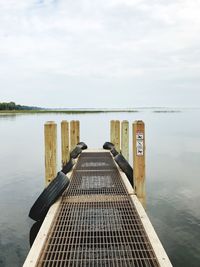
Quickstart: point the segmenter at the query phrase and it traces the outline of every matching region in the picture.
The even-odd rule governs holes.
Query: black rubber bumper
[[[51,206],[62,194],[65,190],[69,184],[70,180],[69,179],[63,172],[59,172],[56,177],[52,181],[43,191],[33,205],[29,213],[29,217],[36,221],[40,221],[43,220],[48,211]]]
[[[111,150],[113,147],[114,149],[114,144],[110,142],[105,142],[103,146],[104,149]]]
[[[82,150],[84,150],[88,148],[86,144],[83,142],[79,142],[76,146],[72,151],[70,154],[70,158],[76,159],[82,152]]]
[[[110,151],[114,157],[119,154],[117,150],[113,147]]]
[[[38,221],[34,223],[31,228],[29,234],[29,242],[31,248],[37,235],[40,229],[43,222],[44,221]]]
[[[86,144],[84,142],[80,142],[76,145],[78,146],[83,150],[87,149],[88,148]]]
[[[70,154],[70,158],[75,159],[82,153],[82,151],[81,147],[77,146],[72,150],[72,152]]]
[[[118,165],[121,169],[126,175],[128,179],[132,186],[134,186],[133,179],[133,169],[128,162],[123,156],[122,154],[119,154],[114,157],[114,158]]]
[[[65,174],[66,174],[71,171],[74,165],[74,161],[75,160],[71,159],[65,164],[67,165],[64,165],[61,171],[62,172]]]

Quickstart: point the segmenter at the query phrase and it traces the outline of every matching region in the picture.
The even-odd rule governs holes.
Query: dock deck
[[[167,267],[172,266],[166,253],[150,222],[146,213],[136,195],[125,174],[117,166],[110,152],[105,150],[87,150],[82,152],[69,176],[71,181],[69,186],[62,196],[50,209],[43,223],[32,247],[23,266],[26,267],[38,266],[36,267],[93,266],[130,266],[147,267],[160,266]]]

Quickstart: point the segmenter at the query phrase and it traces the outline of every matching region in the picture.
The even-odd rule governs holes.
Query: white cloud
[[[152,91],[163,92],[158,81],[163,81],[170,86],[184,87],[183,81],[190,87],[197,87],[199,83],[200,57],[200,37],[199,33],[200,27],[200,19],[199,15],[200,1],[194,0],[159,0],[123,0],[99,1],[79,0],[75,1],[65,0],[5,0],[0,0],[0,74],[5,75],[4,83],[8,92],[11,85],[10,81],[5,80],[12,76],[14,85],[18,74],[23,81],[24,74],[27,77],[36,77],[45,73],[43,83],[48,85],[48,75],[67,77],[64,82],[68,83],[68,77],[74,77],[90,84],[90,79],[105,79],[109,85],[110,91],[117,87],[114,80],[121,84],[134,81],[138,87],[145,93],[145,81],[152,87]],[[26,84],[26,88],[32,88],[32,84]],[[92,88],[99,85],[93,83]]]

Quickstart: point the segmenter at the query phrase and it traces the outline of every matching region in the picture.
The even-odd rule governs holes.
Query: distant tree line
[[[29,106],[19,105],[20,104],[15,104],[15,102],[0,102],[0,110],[37,110],[41,109],[41,108]]]

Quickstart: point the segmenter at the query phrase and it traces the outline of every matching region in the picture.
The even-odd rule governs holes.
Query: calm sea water
[[[22,265],[29,250],[29,230],[33,223],[28,217],[28,213],[32,204],[44,187],[44,156],[43,123],[48,120],[53,120],[60,124],[61,120],[79,119],[81,123],[81,140],[86,142],[90,148],[102,147],[103,142],[109,139],[109,120],[114,119],[126,119],[130,122],[139,119],[145,120],[146,126],[147,163],[147,212],[157,233],[165,248],[174,266],[181,267],[200,267],[200,142],[200,124],[198,120],[200,116],[200,110],[185,110],[179,113],[154,113],[148,109],[137,113],[121,113],[72,115],[60,114],[28,115],[0,115],[0,242],[0,267],[13,267]],[[60,169],[60,149],[57,162]],[[58,138],[60,135],[60,127],[58,127]]]

